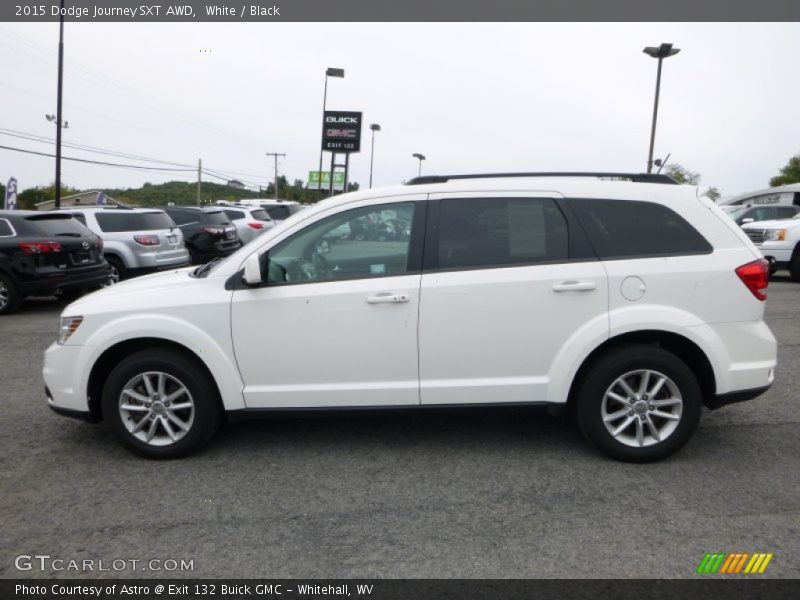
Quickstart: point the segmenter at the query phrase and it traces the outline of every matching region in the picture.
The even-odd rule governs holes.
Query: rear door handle
[[[367,303],[372,304],[389,304],[404,303],[409,301],[411,297],[407,294],[399,293],[379,293],[375,295],[367,297]]]
[[[596,289],[596,283],[584,281],[567,281],[559,283],[553,285],[553,290],[557,292],[580,291],[591,291]]]

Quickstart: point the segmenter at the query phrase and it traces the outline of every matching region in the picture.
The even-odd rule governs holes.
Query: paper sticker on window
[[[386,268],[385,264],[374,264],[370,265],[370,273],[374,275],[385,274],[386,272]]]

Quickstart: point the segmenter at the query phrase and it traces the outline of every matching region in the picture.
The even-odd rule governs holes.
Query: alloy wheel
[[[601,406],[601,417],[607,432],[620,443],[633,447],[651,446],[662,442],[675,432],[681,419],[683,408],[683,399],[677,386],[669,377],[657,371],[644,369],[629,372],[616,379],[605,392]]]
[[[140,441],[152,446],[167,446],[179,441],[191,430],[195,415],[195,403],[187,387],[178,379],[172,375],[158,371],[148,371],[137,375],[128,381],[120,393],[118,404],[122,423],[129,433]]]

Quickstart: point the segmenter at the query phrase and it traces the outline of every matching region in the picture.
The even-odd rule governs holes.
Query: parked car
[[[76,296],[85,290],[98,287],[109,279],[109,267],[103,256],[103,240],[67,214],[27,211],[0,211],[0,316],[16,311],[26,296],[58,294],[67,297]]]
[[[236,228],[239,239],[245,244],[251,241],[263,233],[274,227],[276,223],[272,220],[264,209],[241,206],[213,206],[205,209],[212,211],[222,210]]]
[[[217,258],[228,256],[242,246],[236,229],[232,224],[229,218],[221,208],[203,208],[191,206],[168,206],[162,208],[173,220],[181,230],[193,264],[201,264]]]
[[[748,223],[742,226],[743,230],[754,244],[769,262],[771,274],[780,269],[788,269],[792,280],[800,283],[800,215],[790,219],[786,219]]]
[[[111,269],[110,283],[116,283],[126,278],[166,269],[180,268],[191,264],[190,256],[184,244],[183,235],[174,222],[163,210],[143,208],[98,207],[72,207],[60,210],[70,214],[95,233],[103,237],[105,257]]]
[[[148,457],[175,457],[194,452],[211,439],[220,421],[294,410],[307,414],[308,410],[540,405],[574,414],[584,436],[605,453],[620,460],[643,462],[666,458],[684,445],[696,430],[703,405],[713,408],[757,397],[773,384],[777,342],[763,320],[768,280],[766,262],[744,233],[698,190],[660,175],[630,175],[628,180],[608,180],[606,174],[505,176],[422,177],[398,187],[360,191],[327,199],[301,213],[276,234],[264,236],[221,261],[194,269],[161,274],[109,288],[73,303],[62,312],[59,339],[46,351],[44,364],[47,404],[58,412],[91,420],[105,419],[126,448]],[[344,240],[331,244],[327,234],[376,212],[391,211],[411,223],[407,240]]]
[[[800,211],[800,206],[786,205],[772,205],[770,206],[723,206],[722,210],[740,226],[749,223],[771,220],[788,219],[795,217]]]
[[[239,205],[257,208],[263,208],[274,222],[278,224],[285,220],[290,216],[304,209],[305,205],[295,201],[268,199],[245,199],[238,202]]]

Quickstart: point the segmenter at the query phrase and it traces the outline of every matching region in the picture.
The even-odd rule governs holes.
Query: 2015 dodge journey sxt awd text
[[[199,267],[141,277],[88,295],[64,309],[58,341],[45,352],[44,374],[48,405],[57,412],[93,420],[105,419],[126,447],[147,457],[175,457],[191,453],[209,441],[224,418],[290,409],[455,407],[469,405],[543,404],[570,408],[586,438],[606,454],[621,460],[644,462],[666,458],[685,444],[697,427],[703,404],[712,408],[757,396],[773,383],[777,342],[763,320],[768,278],[768,264],[742,231],[694,187],[675,184],[665,176],[576,174],[508,174],[500,176],[422,177],[398,187],[345,194],[298,213],[223,260]],[[329,234],[367,220],[407,223],[408,236],[361,240]]]

